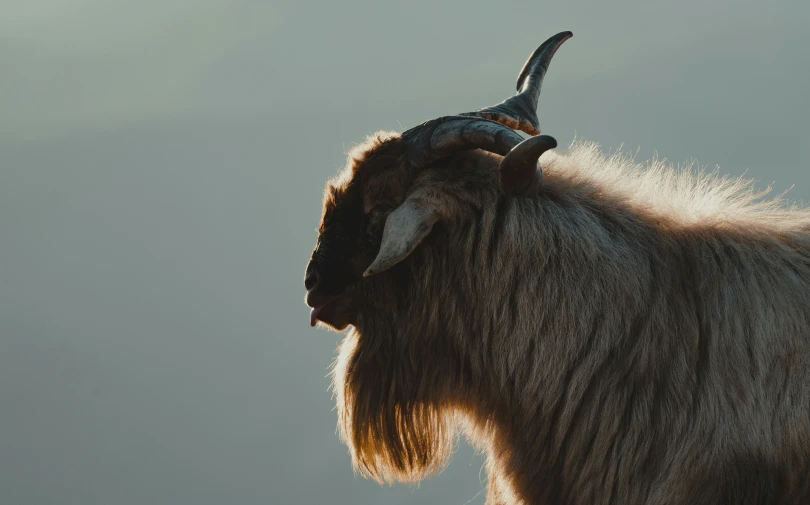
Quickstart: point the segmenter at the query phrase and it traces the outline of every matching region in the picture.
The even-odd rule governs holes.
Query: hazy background
[[[566,146],[575,135],[649,156],[655,153],[679,163],[693,157],[726,173],[749,175],[803,200],[810,196],[810,98],[810,7],[803,1],[719,1],[413,2],[269,2],[237,0],[1,0],[0,13],[0,501],[4,504],[112,505],[147,504],[483,504],[481,459],[462,443],[448,470],[419,487],[382,487],[353,475],[347,451],[335,434],[336,418],[326,376],[340,335],[309,327],[302,273],[314,242],[323,184],[342,165],[346,148],[376,129],[402,130],[436,116],[470,110],[506,99],[528,54],[548,36],[566,29],[575,33],[553,60],[540,101],[541,127]]]

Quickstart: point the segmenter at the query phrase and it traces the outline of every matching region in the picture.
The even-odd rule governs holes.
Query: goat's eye
[[[374,226],[375,221],[376,221],[374,213],[372,211],[372,214],[366,216],[364,222],[364,230],[367,235],[368,235],[372,234]]]
[[[389,203],[382,203],[377,205],[372,209],[371,213],[378,216],[380,215],[387,214],[394,210],[396,206]]]

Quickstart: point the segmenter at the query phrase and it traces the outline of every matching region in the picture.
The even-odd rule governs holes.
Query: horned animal
[[[572,34],[564,31],[550,38],[533,53],[519,74],[516,95],[493,107],[434,119],[401,133],[378,132],[350,152],[346,166],[326,187],[318,240],[305,272],[306,302],[312,308],[311,322],[345,332],[332,373],[340,430],[356,469],[379,482],[415,482],[442,470],[460,433],[486,454],[488,505],[617,504],[629,505],[810,504],[810,211],[759,191],[747,180],[676,168],[657,160],[644,165],[621,153],[603,154],[597,146],[577,140],[565,153],[557,152],[554,138],[538,134],[537,100],[551,57]]]

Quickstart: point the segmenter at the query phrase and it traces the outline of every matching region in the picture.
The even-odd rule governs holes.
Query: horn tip
[[[538,138],[543,138],[545,142],[547,142],[551,147],[549,148],[556,148],[558,145],[557,141],[554,137],[547,135],[543,135]]]
[[[519,73],[516,85],[516,90],[520,93],[525,80],[532,73],[540,71],[540,79],[542,82],[542,77],[547,69],[551,59],[559,47],[567,40],[573,36],[573,31],[562,31],[550,37],[541,44],[530,56]]]

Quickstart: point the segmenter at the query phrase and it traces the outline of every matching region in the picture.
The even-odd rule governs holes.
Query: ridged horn
[[[506,193],[512,195],[536,195],[541,186],[543,178],[543,172],[538,162],[541,155],[548,150],[557,147],[557,142],[553,137],[545,135],[528,138],[513,148],[502,160],[499,168],[501,185]]]
[[[431,120],[402,134],[402,139],[406,146],[406,156],[409,163],[413,168],[419,169],[454,153],[467,150],[480,149],[504,156],[524,140],[517,132],[497,122],[475,117],[453,116],[446,116]]]
[[[550,38],[534,51],[520,72],[517,82],[518,94],[497,105],[462,114],[437,118],[404,132],[401,137],[405,145],[405,155],[412,168],[419,169],[459,151],[479,149],[505,156],[500,165],[501,184],[508,195],[521,195],[536,194],[542,181],[543,174],[537,162],[541,154],[557,145],[556,140],[548,136],[537,137],[524,140],[515,130],[521,130],[531,135],[539,135],[539,127],[536,110],[543,79],[554,54],[563,42],[572,36],[571,31],[564,31]]]
[[[546,135],[525,139],[515,131],[498,122],[474,117],[456,116],[447,116],[432,120],[403,133],[402,138],[406,148],[405,155],[410,165],[414,168],[419,169],[454,153],[465,150],[480,149],[504,156],[500,164],[500,180],[505,193],[510,196],[537,194],[543,179],[543,174],[538,162],[539,157],[546,151],[557,146],[556,139]]]
[[[563,31],[551,37],[535,50],[524,65],[518,77],[516,87],[518,94],[498,104],[460,115],[481,117],[499,122],[514,129],[523,131],[530,135],[538,135],[540,131],[539,123],[536,112],[543,80],[551,60],[557,50],[565,41],[573,36],[571,31]]]

